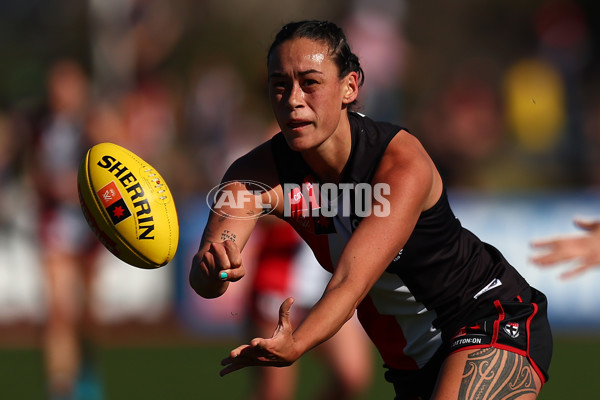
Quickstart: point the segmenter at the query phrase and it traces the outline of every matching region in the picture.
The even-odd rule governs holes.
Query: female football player
[[[462,227],[451,211],[442,178],[420,142],[406,130],[393,124],[375,121],[352,111],[364,74],[341,29],[327,21],[302,21],[284,25],[268,51],[267,62],[270,101],[281,132],[233,163],[226,173],[192,265],[189,282],[198,294],[209,299],[222,295],[230,285],[244,277],[245,271],[240,254],[262,212],[269,212],[289,222],[312,249],[321,265],[333,274],[320,299],[297,327],[290,324],[293,298],[286,299],[280,307],[278,323],[271,338],[256,338],[232,351],[223,362],[222,376],[248,366],[288,366],[319,344],[330,338],[357,312],[359,320],[385,361],[386,379],[394,384],[397,399],[535,399],[546,381],[552,350],[552,338],[546,314],[546,297],[530,286],[497,250]]]

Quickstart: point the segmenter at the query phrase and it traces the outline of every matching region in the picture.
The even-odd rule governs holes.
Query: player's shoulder
[[[223,180],[229,181],[240,180],[248,181],[249,180],[258,181],[270,185],[277,181],[277,176],[274,159],[271,148],[271,141],[267,140],[234,161],[228,169]]]
[[[383,154],[383,160],[387,159],[391,162],[396,163],[420,162],[429,161],[429,155],[418,138],[405,129],[400,128],[396,135],[391,139]]]
[[[283,202],[281,201],[283,193],[273,154],[271,139],[256,147],[233,162],[227,171],[222,181],[222,184],[239,182],[249,190],[257,191],[261,193],[261,201],[263,205],[269,205],[272,209],[272,213],[277,216],[281,215],[283,211]]]
[[[390,142],[382,158],[379,166],[375,175],[375,180],[393,184],[397,187],[403,186],[414,193],[420,192],[423,197],[423,210],[428,209],[437,202],[441,194],[443,187],[443,183],[435,164],[418,138],[406,130],[402,129],[398,133]]]

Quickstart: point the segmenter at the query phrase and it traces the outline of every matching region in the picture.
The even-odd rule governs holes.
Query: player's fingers
[[[202,271],[208,276],[215,277],[218,272],[218,268],[216,267],[216,263],[214,255],[208,251],[204,252],[200,261],[200,266]]]
[[[292,333],[292,327],[290,315],[290,311],[291,307],[294,302],[294,298],[288,297],[281,305],[279,311],[279,320],[278,325],[275,331],[273,336],[275,336],[281,331],[288,332]]]
[[[264,356],[268,353],[259,345],[252,344],[250,345],[244,344],[231,351],[228,357],[221,361],[221,365],[226,366],[220,371],[220,375],[222,376],[248,366],[263,365],[268,365],[268,358]],[[254,338],[252,343],[256,342],[260,338]]]
[[[564,279],[569,279],[582,273],[588,270],[593,268],[600,267],[600,253],[597,251],[593,252],[588,252],[581,260],[581,264],[576,268],[570,270],[562,274],[561,277]]]
[[[292,362],[283,358],[276,348],[276,343],[273,338],[269,339],[260,338],[256,338],[251,341],[251,347],[242,351],[241,356],[247,357],[246,353],[251,354],[251,358],[257,361],[257,365],[270,366],[288,366],[292,364]]]
[[[241,265],[234,268],[226,269],[221,270],[219,273],[219,278],[222,280],[226,280],[231,282],[235,282],[241,279],[245,276],[245,269],[243,265]]]
[[[561,278],[565,280],[567,280],[579,275],[585,271],[593,267],[593,264],[584,263],[583,264],[575,268],[565,272],[561,274]]]
[[[550,247],[555,245],[555,240],[553,239],[538,239],[540,240],[535,240],[530,242],[530,246],[533,248],[541,248]]]
[[[213,271],[213,276],[220,280],[224,281],[229,280],[229,276],[228,271],[230,267],[230,263],[224,247],[221,243],[211,243],[206,258],[209,259],[212,257],[214,266]]]
[[[232,268],[238,267],[242,265],[242,260],[241,253],[236,243],[231,240],[227,240],[223,242],[224,249],[229,259]]]
[[[231,282],[235,282],[241,279],[245,276],[245,269],[241,265],[240,267],[232,269],[223,270],[221,271],[219,276],[221,280],[226,280]]]
[[[574,221],[575,225],[585,230],[592,230],[600,228],[600,220],[591,220],[579,219],[575,219]]]
[[[295,301],[293,297],[288,297],[281,305],[279,310],[279,314],[280,320],[285,319],[289,322],[290,316],[290,310],[294,302]]]
[[[228,241],[220,243],[212,243],[209,250],[214,256],[217,267],[219,279],[234,282],[240,280],[245,274],[245,269],[241,263],[241,256],[234,242]],[[230,247],[229,252],[226,247],[227,246],[231,246],[232,243],[235,247]],[[230,252],[234,258],[233,263],[230,257]],[[227,245],[226,242],[230,242],[231,244]]]
[[[580,257],[582,245],[581,238],[577,237],[572,238],[568,238],[550,241],[541,246],[537,247],[546,251],[541,254],[531,257],[531,261],[539,265],[545,266],[571,260]]]
[[[246,367],[253,366],[278,366],[291,365],[288,363],[280,363],[273,361],[271,361],[264,357],[258,358],[251,358],[239,356],[235,358],[228,358],[223,360],[221,364],[225,366],[220,372],[220,376],[224,376],[230,373],[241,369]]]
[[[251,344],[250,345],[246,344],[239,346],[231,351],[229,357],[235,360],[238,356],[243,355],[247,357],[253,355],[252,351],[255,346]]]
[[[242,261],[242,255],[237,245],[234,241],[230,240],[223,241],[223,247],[229,259],[229,270],[224,271],[227,275],[227,280],[234,282],[239,280],[243,278],[246,274],[246,270]]]
[[[548,266],[556,264],[561,262],[570,260],[572,257],[566,255],[561,253],[554,252],[550,253],[537,256],[531,257],[531,261],[535,264],[542,266]]]
[[[250,341],[250,347],[253,348],[260,348],[258,347],[262,344],[261,339],[262,338],[255,338]],[[248,349],[245,354],[247,354],[245,355],[249,354],[247,353]]]
[[[219,373],[221,377],[226,375],[230,373],[246,367],[252,365],[248,359],[237,357],[230,357],[232,356],[226,358],[221,361],[221,365],[224,366]]]
[[[216,266],[220,269],[230,269],[230,262],[226,251],[222,243],[211,243],[209,251],[214,257]]]

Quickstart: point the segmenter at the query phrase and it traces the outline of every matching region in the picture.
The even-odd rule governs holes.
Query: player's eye
[[[285,91],[288,86],[288,85],[285,81],[279,80],[275,80],[277,81],[271,81],[270,84],[272,90],[279,93]]]

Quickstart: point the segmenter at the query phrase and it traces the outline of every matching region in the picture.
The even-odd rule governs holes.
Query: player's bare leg
[[[432,400],[468,400],[472,399],[491,400],[497,399],[526,400],[536,400],[542,385],[540,379],[526,358],[515,353],[494,348],[460,351],[449,356],[444,362]]]
[[[294,364],[286,368],[260,367],[256,369],[257,377],[255,393],[250,400],[290,400],[294,398],[296,388],[298,371],[298,365]],[[257,322],[255,329],[255,334],[260,337],[270,337],[273,332],[273,327],[276,322],[263,322]]]
[[[49,390],[52,395],[69,395],[73,390],[79,369],[81,356],[80,351],[78,329],[78,318],[81,311],[80,306],[81,280],[76,259],[71,255],[60,252],[51,252],[45,255],[45,265],[47,276],[48,312],[47,321],[44,334],[45,364]]]
[[[372,372],[372,349],[370,341],[355,318],[343,326],[337,334],[314,349],[329,376],[323,388],[314,388],[315,400],[348,400],[358,398],[367,390],[371,382]],[[290,400],[295,398],[299,370],[298,363],[285,368],[263,367],[257,369],[258,376],[256,392],[251,400]],[[275,322],[256,322],[256,334],[261,337],[268,337],[272,335]],[[304,314],[297,309],[295,325],[300,320],[299,316]]]
[[[355,316],[343,326],[334,337],[323,343],[315,349],[322,360],[329,368],[333,377],[328,388],[317,400],[326,400],[353,399],[358,398],[365,393],[371,383],[373,368],[372,345]]]

